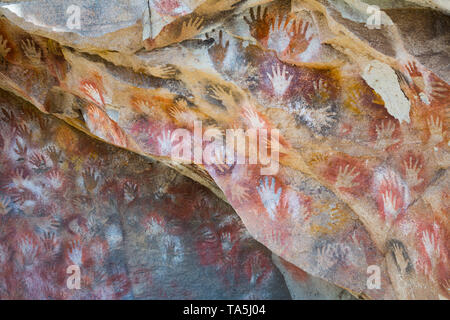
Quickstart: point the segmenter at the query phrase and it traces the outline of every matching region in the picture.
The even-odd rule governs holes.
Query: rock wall
[[[336,297],[336,286],[326,287],[321,280],[346,289],[355,296],[376,299],[446,299],[449,294],[448,231],[448,120],[449,112],[448,57],[449,19],[446,4],[439,1],[398,2],[345,0],[339,1],[314,0],[268,1],[248,0],[156,1],[79,1],[80,17],[80,29],[68,27],[77,25],[76,13],[67,14],[68,1],[13,3],[0,7],[3,16],[0,21],[1,88],[14,94],[44,113],[52,115],[94,138],[135,153],[137,158],[151,158],[202,184],[234,210],[250,235],[276,255],[275,263],[286,277],[291,296],[302,297],[305,293],[293,294],[294,288],[303,287],[298,272],[314,277],[309,286],[327,296]],[[245,149],[232,150],[222,142],[231,129],[246,131]],[[12,122],[19,133],[29,132],[6,110],[5,121]],[[269,161],[259,153],[255,164],[252,151],[264,150],[272,156]],[[179,156],[183,141],[188,141],[189,153]],[[29,142],[18,140],[17,149],[22,154]],[[375,270],[380,279],[371,284],[370,270]],[[143,221],[131,231],[139,238]],[[193,191],[188,197],[191,201],[204,195]],[[266,291],[282,295],[286,287]],[[146,244],[140,243],[135,250],[151,250]],[[171,190],[163,190],[165,197],[175,197]],[[135,179],[140,179],[140,167],[136,165]],[[23,210],[20,203],[13,202],[15,210]],[[209,245],[213,245],[213,236],[208,233]]]

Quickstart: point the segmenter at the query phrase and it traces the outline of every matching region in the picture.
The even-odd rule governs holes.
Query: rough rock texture
[[[347,290],[356,296],[377,299],[436,299],[449,297],[449,221],[448,175],[449,153],[448,137],[449,103],[449,26],[448,7],[444,1],[413,1],[425,6],[404,2],[343,0],[339,1],[313,0],[272,1],[244,0],[156,1],[81,1],[81,30],[67,30],[63,16],[69,1],[52,1],[48,11],[39,1],[0,6],[3,16],[0,21],[1,88],[15,94],[42,112],[50,114],[93,137],[135,153],[137,157],[153,158],[204,185],[217,197],[227,202],[239,216],[249,234],[280,258],[273,259],[284,275],[292,297],[311,297],[315,292],[328,297],[342,297],[335,286],[328,287],[318,279],[308,282],[310,291],[295,292],[305,286],[298,275],[304,272]],[[190,159],[170,157],[177,141],[170,134],[182,127],[196,139],[194,121],[201,121],[200,134],[216,128],[216,139],[200,142],[203,150],[216,145],[227,129],[269,130],[269,150],[278,150],[277,171],[269,175],[261,173],[262,164],[239,163],[185,163]],[[27,124],[16,119],[5,109],[4,118],[14,126],[19,134],[27,134]],[[380,287],[368,286],[368,267],[376,265],[380,271]],[[380,5],[380,29],[372,29],[369,4]],[[268,279],[264,292],[269,298],[283,295],[287,288],[273,287]],[[143,221],[123,234],[131,233],[137,238],[142,237]],[[26,153],[27,141],[18,140],[13,148]],[[21,157],[30,170],[41,160]],[[23,203],[12,201],[15,213],[23,209]],[[130,246],[138,250],[150,250],[140,242]],[[213,245],[213,236],[208,233],[205,246]],[[141,166],[136,165],[135,179],[140,179]],[[245,151],[236,154],[249,161],[249,154]],[[189,200],[206,196],[191,192]],[[274,138],[273,129],[279,129],[280,140]],[[25,184],[19,189],[25,191],[33,187]]]
[[[1,182],[4,189],[1,197],[0,258],[0,299],[108,299],[137,298],[206,299],[290,299],[290,294],[283,282],[283,278],[271,261],[271,252],[252,239],[231,207],[213,195],[209,190],[161,164],[91,139],[62,122],[41,114],[32,106],[4,91],[0,92],[2,153]],[[80,290],[72,290],[66,287],[67,265],[80,265],[82,278]]]

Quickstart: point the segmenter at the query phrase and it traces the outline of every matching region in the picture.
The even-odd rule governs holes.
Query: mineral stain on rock
[[[442,1],[213,0],[168,1],[57,1],[0,2],[0,162],[0,297],[36,299],[255,299],[347,299],[351,297],[378,299],[448,299],[450,273],[448,251],[449,80],[448,73],[448,6]],[[261,150],[277,153],[277,170],[269,175],[262,173]],[[68,266],[79,265],[81,289],[73,291],[66,286]],[[237,150],[222,143],[232,130],[248,133]],[[67,23],[69,5],[79,6],[81,28],[72,30]],[[173,157],[184,136],[194,148],[189,157]],[[378,270],[378,290],[367,285],[369,270]],[[380,14],[381,28],[374,28],[368,16]]]

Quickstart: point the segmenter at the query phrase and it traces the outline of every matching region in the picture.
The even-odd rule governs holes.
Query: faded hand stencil
[[[345,52],[328,46],[321,22],[325,14],[318,9],[291,11],[290,1],[272,1],[248,8],[243,4],[225,6],[223,20],[211,30],[215,15],[196,10],[169,24],[159,37],[145,43],[146,50],[130,57],[120,52],[101,52],[99,57],[64,48],[60,57],[51,52],[46,39],[31,35],[2,19],[1,29],[4,66],[1,74],[11,90],[25,98],[42,111],[53,113],[44,102],[47,91],[57,85],[70,96],[76,96],[81,102],[70,106],[82,116],[63,120],[105,141],[141,154],[167,159],[172,144],[169,133],[181,127],[193,131],[193,121],[201,120],[205,128],[218,128],[218,137],[228,128],[280,129],[280,170],[274,176],[261,176],[258,164],[201,165],[205,185],[211,182],[220,189],[251,235],[285,260],[315,276],[373,298],[420,298],[435,299],[448,296],[448,185],[448,105],[449,85],[417,61],[386,59],[396,74],[399,86],[410,104],[409,122],[401,122],[389,113],[382,97],[363,78],[361,69],[354,56],[342,57]],[[198,246],[229,248],[235,239],[227,234],[216,235],[205,225]],[[382,290],[367,290],[367,266],[377,264],[382,268]],[[38,153],[29,156],[33,171],[46,172],[51,159]],[[23,139],[30,135],[25,126],[17,130],[23,136],[13,146],[18,158],[26,159],[29,153]],[[177,254],[182,251],[182,244],[170,237],[157,245]],[[87,170],[85,188],[91,192],[97,188],[96,173]],[[35,252],[32,239],[26,239],[22,248],[32,256]],[[29,184],[19,171],[15,178],[19,186]],[[247,270],[262,269],[251,266],[261,258],[249,258]],[[40,72],[29,62],[39,55]],[[52,184],[59,187],[61,176],[52,174]],[[155,218],[151,230],[161,228],[164,223]],[[22,39],[32,37],[34,45],[22,45]],[[14,122],[14,115],[4,112],[5,121]],[[73,259],[78,259],[78,245],[72,247]],[[205,263],[214,260],[208,254],[202,258]],[[164,56],[171,56],[170,66]],[[110,109],[114,109],[118,115],[113,117]],[[181,253],[174,261],[182,261]]]

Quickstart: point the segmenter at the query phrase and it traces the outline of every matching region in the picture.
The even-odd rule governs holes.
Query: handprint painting
[[[83,1],[54,0],[0,3],[0,299],[190,299],[281,300],[298,299],[404,299],[447,300],[450,296],[449,152],[450,80],[449,66],[450,6],[442,1],[221,0]],[[69,29],[68,19],[79,22],[80,28]],[[66,14],[70,4],[80,8]]]

